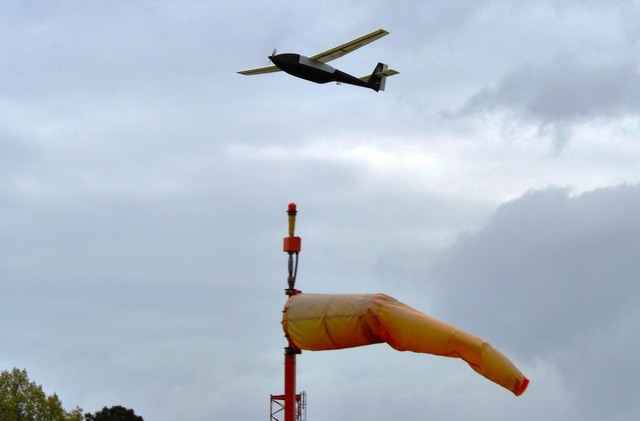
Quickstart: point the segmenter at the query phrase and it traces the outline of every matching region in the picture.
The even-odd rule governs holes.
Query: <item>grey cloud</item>
[[[640,272],[640,261],[637,257],[640,246],[640,185],[622,185],[590,191],[572,198],[567,189],[552,188],[531,192],[500,207],[482,230],[462,236],[450,251],[432,268],[430,281],[437,292],[436,307],[453,321],[497,342],[519,356],[533,361],[537,358],[547,359],[557,364],[570,388],[574,389],[585,410],[584,419],[600,419],[606,413],[632,420],[631,397],[640,390],[634,357],[625,351],[639,347],[636,322],[640,316],[637,307],[640,291],[637,277]],[[602,411],[599,415],[587,413],[596,410]]]
[[[508,72],[496,88],[484,88],[467,100],[466,104],[459,110],[459,114],[466,115],[487,112],[504,111],[509,118],[515,117],[525,123],[537,125],[541,135],[551,130],[555,138],[556,146],[562,147],[570,137],[572,124],[596,121],[640,114],[640,69],[635,61],[589,65],[574,59],[561,59],[547,65],[527,64]]]
[[[560,60],[548,66],[530,65],[523,66],[507,74],[496,89],[484,89],[469,99],[462,112],[492,111],[496,109],[512,110],[523,117],[545,124],[560,122],[570,122],[580,119],[606,117],[614,117],[621,114],[640,112],[640,72],[635,63],[618,63],[609,65],[585,66],[574,60]]]
[[[293,199],[299,205],[298,234],[303,237],[299,287],[307,292],[384,292],[485,337],[529,369],[539,357],[562,368],[562,380],[579,391],[580,401],[615,390],[619,400],[594,399],[608,415],[637,414],[637,405],[627,400],[638,388],[632,353],[597,365],[610,351],[605,342],[630,350],[636,347],[633,271],[632,252],[637,251],[637,187],[630,186],[599,190],[575,198],[562,189],[534,192],[502,206],[483,230],[461,237],[449,254],[439,255],[461,230],[481,227],[500,194],[468,193],[478,177],[519,192],[550,179],[569,184],[587,170],[593,180],[602,174],[628,177],[616,162],[587,149],[550,167],[543,156],[526,181],[512,179],[523,161],[498,142],[467,151],[481,128],[458,120],[439,121],[438,109],[455,108],[476,93],[466,112],[510,110],[525,120],[570,134],[573,122],[637,112],[637,72],[616,40],[610,62],[589,56],[563,62],[549,61],[577,45],[617,31],[615,22],[599,19],[600,2],[534,2],[533,9],[508,1],[403,2],[255,3],[194,1],[163,3],[18,2],[2,5],[0,32],[7,40],[0,68],[0,236],[2,362],[22,367],[66,404],[94,411],[105,405],[125,404],[151,420],[267,417],[269,393],[281,393],[283,333],[279,325],[287,265],[281,246],[286,230],[285,207]],[[573,401],[536,378],[524,398],[516,400],[455,361],[395,354],[388,348],[302,355],[299,367],[301,387],[312,389],[309,412],[365,419],[470,418],[501,419],[571,419]],[[310,53],[379,27],[390,29],[391,35],[334,63],[347,71],[370,70],[376,60],[385,59],[401,72],[381,94],[344,86],[316,85],[281,74],[246,79],[235,70],[264,63],[274,45]],[[375,167],[343,155],[361,144],[376,150],[379,159],[406,149],[406,139],[432,155],[437,168]],[[544,31],[537,31],[540,16],[548,18],[548,8],[561,10]],[[613,373],[627,391],[599,387]],[[629,17],[626,27],[629,46],[637,39],[637,24]],[[447,169],[431,183],[419,175]],[[603,160],[603,167],[594,172],[590,159]],[[575,35],[593,33],[587,41]]]

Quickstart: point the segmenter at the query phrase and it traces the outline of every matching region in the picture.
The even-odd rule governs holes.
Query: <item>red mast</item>
[[[284,395],[271,395],[271,420],[279,420],[274,416],[284,410],[284,421],[306,421],[306,395],[303,391],[301,394],[296,394],[296,356],[302,352],[288,337],[288,344],[284,352]],[[285,290],[286,296],[292,296],[301,292],[295,289],[295,284],[297,272],[298,256],[301,249],[301,237],[294,236],[295,228],[295,223],[297,211],[295,203],[291,202],[288,206],[288,230],[289,236],[284,238],[283,245],[283,251],[288,253],[288,275],[287,282],[288,286]],[[274,404],[277,409],[274,412]]]

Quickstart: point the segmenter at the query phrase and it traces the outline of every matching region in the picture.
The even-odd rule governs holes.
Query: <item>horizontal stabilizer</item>
[[[378,92],[385,91],[386,77],[400,73],[392,69],[389,69],[387,64],[379,62],[374,69],[370,76],[365,76],[360,78],[360,80],[366,83],[368,87],[373,89]]]
[[[388,69],[383,71],[374,73],[373,76],[380,77],[386,77],[395,75],[399,74],[399,72],[395,70],[392,69]],[[365,76],[359,78],[359,79],[366,82],[373,75],[367,75]]]

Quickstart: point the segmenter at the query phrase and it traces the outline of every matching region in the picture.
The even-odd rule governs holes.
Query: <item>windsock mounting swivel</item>
[[[295,289],[295,282],[297,273],[298,259],[298,255],[301,249],[301,237],[294,236],[295,230],[295,223],[297,211],[295,202],[289,203],[287,212],[288,218],[289,236],[284,238],[283,245],[283,251],[289,253],[288,266],[288,289],[285,290],[287,295],[292,296],[300,292]],[[295,256],[295,264],[294,261],[294,254]]]

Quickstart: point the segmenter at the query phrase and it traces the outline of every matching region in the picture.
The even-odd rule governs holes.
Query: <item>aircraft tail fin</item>
[[[386,77],[394,75],[400,73],[387,67],[389,65],[379,62],[370,76],[368,75],[361,78],[360,79],[366,82],[373,89],[377,91],[384,91],[386,82]]]

